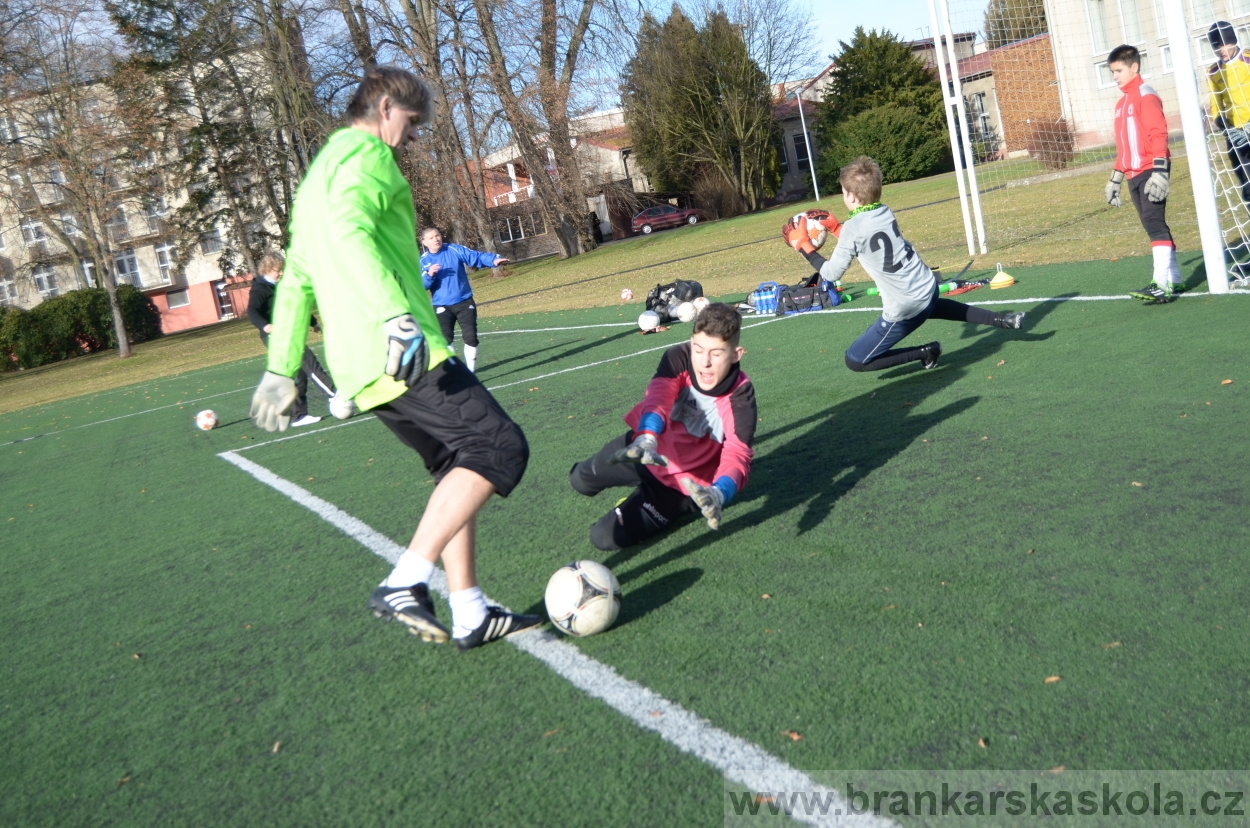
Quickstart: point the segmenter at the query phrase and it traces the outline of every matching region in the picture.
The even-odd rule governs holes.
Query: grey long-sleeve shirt
[[[843,224],[837,246],[830,259],[818,268],[823,278],[833,282],[840,278],[857,257],[878,287],[885,320],[895,322],[913,317],[928,305],[936,285],[936,276],[899,232],[898,222],[889,207],[883,206],[857,214]]]

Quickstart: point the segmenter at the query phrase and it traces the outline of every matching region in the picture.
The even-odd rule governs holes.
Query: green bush
[[[0,316],[0,362],[5,370],[32,368],[78,355],[118,347],[107,292],[101,287],[73,291],[47,300],[28,311],[9,307]],[[130,342],[139,343],[161,336],[159,312],[153,302],[133,286],[121,285],[118,289],[118,300]]]
[[[949,145],[945,129],[934,129],[933,119],[925,119],[917,108],[892,102],[866,110],[838,124],[830,134],[828,143],[820,158],[820,180],[836,186],[841,168],[861,155],[870,156],[880,165],[885,184],[916,179],[952,168]]]

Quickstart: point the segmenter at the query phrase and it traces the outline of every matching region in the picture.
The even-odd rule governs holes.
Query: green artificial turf
[[[1245,297],[1200,296],[1200,275],[1191,275],[1191,294],[1170,306],[1145,307],[1132,300],[1021,302],[1029,298],[1121,295],[1148,280],[1146,259],[1014,269],[1017,286],[963,296],[1029,311],[1022,332],[931,321],[910,339],[943,341],[941,367],[852,374],[841,353],[876,315],[860,311],[746,320],[744,367],[755,383],[760,409],[753,474],[715,533],[694,520],[651,545],[606,555],[590,548],[587,531],[616,497],[580,498],[567,485],[568,468],[625,429],[620,416],[639,399],[662,351],[688,335],[688,325],[644,337],[631,327],[636,305],[484,319],[479,375],[525,430],[533,454],[523,483],[508,499],[491,501],[478,519],[479,571],[487,593],[517,609],[539,608],[547,576],[565,561],[594,556],[614,569],[625,593],[620,621],[608,633],[573,642],[582,652],[800,769],[1238,768],[1250,731],[1247,703],[1246,444]],[[369,416],[273,442],[245,419],[260,363],[247,360],[0,415],[0,621],[8,634],[0,697],[0,825],[723,825],[721,774],[580,692],[529,656],[503,643],[467,654],[426,644],[370,617],[364,602],[389,565],[319,518],[216,456],[232,449],[405,544],[432,486],[418,459]],[[193,413],[214,407],[223,425],[206,434],[192,428]]]

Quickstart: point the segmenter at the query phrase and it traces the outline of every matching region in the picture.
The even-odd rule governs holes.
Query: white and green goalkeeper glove
[[[716,486],[703,487],[690,478],[683,478],[681,482],[687,493],[699,508],[706,521],[709,528],[715,530],[719,529],[721,515],[725,500],[725,493]]]
[[[1143,192],[1150,201],[1156,203],[1163,202],[1168,197],[1170,189],[1169,172],[1169,161],[1165,158],[1156,158],[1153,162],[1153,172],[1143,187]]]
[[[411,314],[404,314],[387,321],[384,325],[384,332],[387,337],[387,359],[385,369],[385,374],[411,387],[417,383],[426,372],[428,361],[428,353],[425,338],[419,325]]]
[[[615,452],[607,462],[611,465],[623,463],[633,463],[647,465],[668,466],[668,461],[666,457],[658,453],[658,441],[655,435],[650,433],[641,433],[626,447]]]
[[[1105,187],[1105,199],[1110,206],[1118,208],[1123,204],[1120,198],[1120,189],[1125,176],[1123,172],[1115,170]]]
[[[266,371],[252,398],[249,415],[257,426],[267,431],[285,431],[288,427],[291,419],[289,411],[297,396],[295,381],[291,378]]]

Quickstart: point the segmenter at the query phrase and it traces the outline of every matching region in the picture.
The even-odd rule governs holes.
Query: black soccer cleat
[[[543,619],[542,615],[527,615],[512,613],[498,606],[488,606],[486,617],[480,625],[468,635],[454,639],[459,651],[466,651],[483,645],[520,631],[532,628],[542,623]]]
[[[1005,312],[997,315],[992,324],[996,327],[1006,329],[1021,329],[1025,316],[1025,312]]]
[[[1132,297],[1141,300],[1147,304],[1163,304],[1171,302],[1176,298],[1176,294],[1170,288],[1165,288],[1153,282],[1142,289],[1128,293]]]
[[[410,632],[428,642],[445,643],[451,637],[449,631],[437,620],[426,583],[396,588],[380,585],[372,594],[369,600],[369,607],[376,617],[400,622],[408,626]]]
[[[927,370],[936,367],[942,351],[940,343],[935,341],[920,347],[922,367]]]

